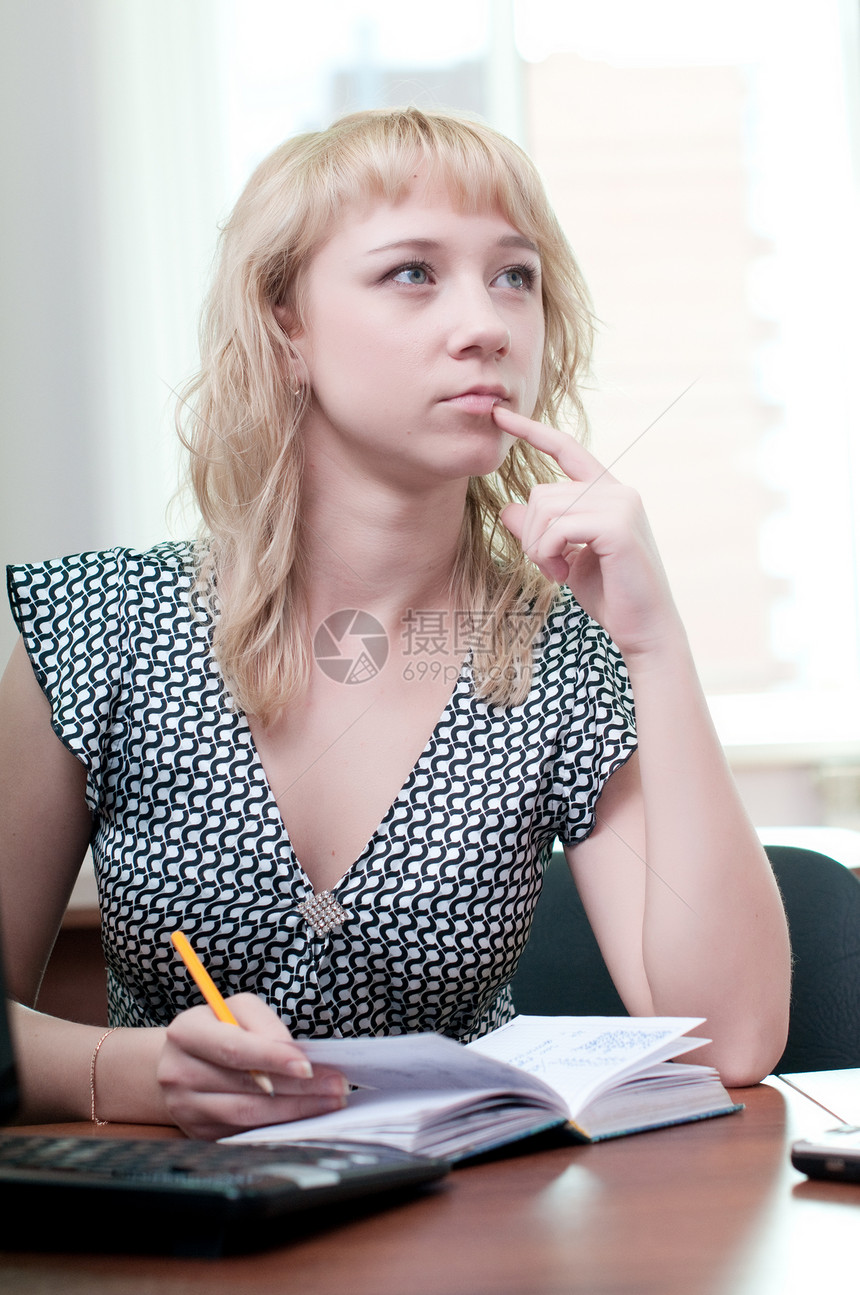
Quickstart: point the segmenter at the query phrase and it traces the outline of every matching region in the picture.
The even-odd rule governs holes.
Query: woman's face
[[[302,429],[307,451],[401,483],[486,474],[502,463],[512,440],[497,428],[490,412],[497,401],[530,416],[537,400],[544,343],[544,326],[538,250],[495,210],[467,214],[454,207],[444,185],[427,183],[419,174],[407,196],[399,202],[375,201],[350,209],[311,261],[303,281],[301,329],[287,327],[304,362],[313,398]]]

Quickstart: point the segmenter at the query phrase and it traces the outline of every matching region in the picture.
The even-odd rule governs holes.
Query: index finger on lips
[[[571,435],[545,424],[537,422],[511,410],[502,404],[493,406],[493,416],[502,430],[526,441],[538,450],[549,455],[571,479],[589,482],[607,473],[605,467]]]

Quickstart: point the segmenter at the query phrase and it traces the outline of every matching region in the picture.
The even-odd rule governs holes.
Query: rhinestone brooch
[[[340,927],[347,917],[346,912],[328,890],[323,890],[298,906],[298,910],[313,929],[315,934],[319,936],[325,936],[335,929]]]

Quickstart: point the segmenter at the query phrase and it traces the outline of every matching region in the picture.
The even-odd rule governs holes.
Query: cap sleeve
[[[594,828],[596,803],[608,778],[631,757],[637,746],[634,706],[627,670],[619,650],[602,627],[587,615],[571,597],[564,612],[554,620],[549,651],[556,655],[559,666],[571,684],[567,720],[560,731],[554,775],[553,798],[559,807],[558,836],[564,844],[574,844],[586,838]]]
[[[51,706],[52,727],[59,738],[87,769],[87,802],[94,813],[102,798],[104,770],[113,712],[125,666],[127,650],[128,561],[126,551],[117,549],[62,558],[37,565],[15,565],[6,569],[12,613],[23,640],[38,681]]]

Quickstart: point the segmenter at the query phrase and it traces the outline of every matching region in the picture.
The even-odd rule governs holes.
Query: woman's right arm
[[[34,1009],[45,968],[89,841],[92,819],[85,800],[85,768],[52,731],[50,706],[37,681],[20,639],[0,684],[0,914],[3,951],[22,1100],[19,1118],[26,1122],[91,1119],[91,1057],[105,1029],[48,1017]],[[343,1105],[345,1087],[338,1073],[322,1066],[307,1078],[307,1063],[281,1020],[260,1001],[241,994],[230,1001],[244,1030],[217,1021],[207,1007],[180,1013],[168,1029],[119,1029],[106,1040],[97,1060],[96,1115],[112,1122],[175,1123],[194,1136],[215,1137],[246,1127],[316,1115]],[[277,1091],[273,1098],[261,1094],[248,1073],[251,1069],[268,1073]]]
[[[64,747],[51,728],[50,706],[37,682],[20,638],[0,684],[0,909],[3,952],[22,1097],[21,1119],[89,1119],[89,1063],[102,1031],[43,1016],[33,1011],[44,972],[76,877],[88,845],[91,821],[84,796],[85,772],[83,765]]]
[[[104,1029],[49,1017],[34,1010],[45,969],[89,841],[92,820],[85,799],[85,769],[52,730],[50,706],[39,685],[20,638],[0,684],[0,911],[3,953],[22,1100],[19,1118],[25,1121],[89,1119],[91,1114],[90,1069],[92,1054]],[[154,1074],[163,1039],[163,1031],[127,1031],[128,1118],[164,1123],[169,1118]]]

